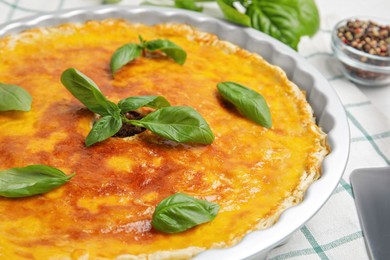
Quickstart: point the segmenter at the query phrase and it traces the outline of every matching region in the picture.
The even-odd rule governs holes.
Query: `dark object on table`
[[[390,254],[390,188],[390,167],[385,167],[383,168],[378,168],[358,169],[353,171],[350,178],[353,190],[355,201],[367,248],[370,259],[388,259]]]

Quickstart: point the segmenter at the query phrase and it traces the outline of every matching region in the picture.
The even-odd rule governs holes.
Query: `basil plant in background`
[[[232,22],[251,27],[267,34],[281,41],[296,50],[301,37],[306,35],[311,37],[318,31],[320,22],[318,10],[314,0],[252,0],[254,1],[246,0],[235,1],[231,0],[216,0],[226,19]],[[239,10],[245,10],[241,13]]]
[[[169,4],[161,4],[161,0],[147,0],[141,4],[147,5],[168,6],[201,12],[203,9],[200,3],[205,2],[216,2],[221,11],[226,19],[234,23],[250,27],[263,32],[281,41],[296,50],[301,37],[304,36],[312,36],[318,31],[320,22],[319,12],[314,0],[181,0],[163,1]],[[117,3],[122,0],[105,0],[104,3]]]

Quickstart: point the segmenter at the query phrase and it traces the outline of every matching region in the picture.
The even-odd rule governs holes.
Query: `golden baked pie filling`
[[[33,96],[31,112],[0,112],[0,170],[34,164],[45,164],[76,175],[65,185],[48,193],[28,198],[14,199],[0,198],[0,259],[44,259],[88,256],[92,259],[136,256],[141,257],[188,257],[209,248],[230,246],[239,241],[248,232],[270,226],[276,221],[282,210],[301,201],[307,186],[320,176],[321,163],[328,150],[325,141],[325,135],[315,124],[311,109],[301,91],[289,81],[281,69],[271,65],[258,56],[219,40],[213,35],[200,32],[186,25],[168,24],[149,26],[111,19],[32,30],[0,39],[0,81],[21,86]],[[128,138],[111,138],[87,148],[84,144],[95,116],[67,91],[60,81],[61,73],[69,67],[75,67],[94,80],[107,98],[115,102],[127,97],[152,95],[165,97],[172,105],[193,107],[206,119],[216,137],[212,145],[184,144],[170,141],[146,131]],[[163,199],[178,192],[220,204],[220,211],[214,220],[179,234],[166,234],[152,229],[151,220],[156,205]],[[145,39],[167,38],[186,50],[188,56],[185,64],[181,65],[163,57],[156,59],[141,57],[125,66],[112,77],[109,63],[113,52],[125,43],[137,42],[140,34]],[[244,117],[230,104],[222,100],[215,85],[226,81],[237,82],[262,94],[269,105],[272,117],[272,129],[264,128]]]

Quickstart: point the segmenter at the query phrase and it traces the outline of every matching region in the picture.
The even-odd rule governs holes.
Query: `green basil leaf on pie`
[[[193,108],[185,106],[171,106],[161,108],[147,115],[140,120],[129,120],[130,123],[134,125],[143,127],[160,136],[173,141],[186,143],[187,142],[205,144],[211,144],[215,137],[205,119]]]
[[[223,98],[233,104],[238,110],[242,114],[246,117],[260,125],[268,128],[272,127],[272,122],[271,117],[270,110],[263,96],[253,90],[239,84],[232,82],[223,82],[216,84],[219,92]]]
[[[118,106],[121,110],[122,113],[128,112],[143,107],[148,107],[152,108],[157,109],[164,107],[170,106],[170,104],[164,97],[160,96],[132,96],[134,97],[129,97],[121,100],[120,102],[119,100]]]
[[[92,128],[85,141],[85,145],[88,147],[98,142],[104,141],[105,140],[114,135],[119,131],[122,126],[122,121],[120,117],[119,118],[115,118],[112,116],[105,116],[101,118],[96,122],[95,122]]]
[[[26,167],[20,168],[13,168],[1,171],[0,172],[0,196],[11,198],[27,197],[40,194],[45,193],[62,185],[69,181],[75,174],[67,175],[58,169],[43,165],[31,165]]]
[[[61,81],[71,94],[87,107],[91,111],[102,116],[112,115],[110,116],[118,117],[119,113],[119,109],[117,105],[107,99],[101,92],[97,85],[89,78],[78,70],[73,68],[69,68],[63,72],[61,77]]]
[[[11,85],[0,83],[0,111],[8,111],[12,110],[23,111],[30,111],[31,108],[32,98],[30,94],[27,91],[20,87],[15,85]]]
[[[187,55],[184,49],[177,45],[173,42],[168,40],[164,40],[158,39],[157,40],[147,41],[145,42],[145,46],[146,50],[151,51],[160,51],[164,53],[169,57],[173,59],[178,64],[182,65],[185,63]]]
[[[130,62],[141,56],[142,48],[137,44],[129,43],[131,44],[126,44],[116,50],[112,56],[111,59],[110,65],[112,73],[114,74],[124,66]]]
[[[210,202],[206,200],[200,200],[182,193],[177,193],[170,196],[161,201],[156,208],[152,218],[152,224],[153,228],[165,233],[175,233],[182,232],[196,226],[213,220],[216,216],[220,208],[218,204]]]

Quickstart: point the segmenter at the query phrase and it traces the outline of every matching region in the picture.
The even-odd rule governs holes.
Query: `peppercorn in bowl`
[[[382,86],[390,84],[390,21],[371,18],[350,18],[341,21],[336,24],[332,32],[332,49],[339,62],[339,68],[348,79],[360,85],[371,86]]]

